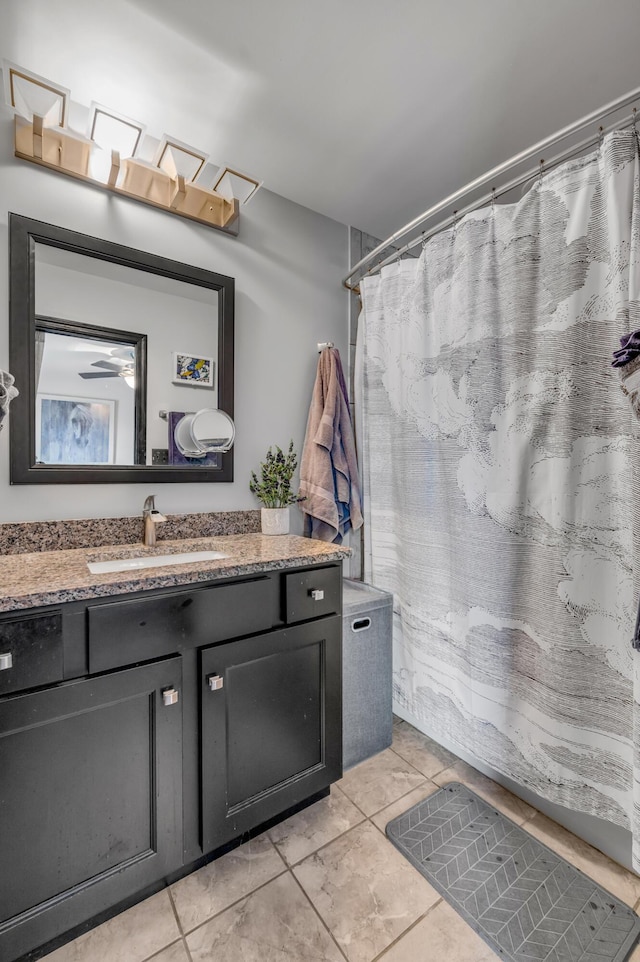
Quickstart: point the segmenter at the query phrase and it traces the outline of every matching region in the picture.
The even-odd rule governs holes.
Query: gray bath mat
[[[387,824],[386,832],[392,842],[501,958],[513,962],[624,962],[640,935],[640,918],[627,906],[461,784],[452,782]]]

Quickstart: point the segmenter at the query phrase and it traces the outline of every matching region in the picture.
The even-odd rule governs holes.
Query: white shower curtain
[[[427,243],[419,259],[401,261],[362,282],[363,300],[357,355],[361,451],[366,514],[366,579],[395,594],[394,699],[398,711],[415,719],[429,733],[470,752],[495,769],[551,801],[610,821],[633,831],[635,871],[640,868],[640,655],[630,647],[640,589],[640,428],[611,361],[620,336],[640,326],[640,173],[637,136],[631,131],[608,134],[598,151],[548,172],[518,204],[475,212]]]

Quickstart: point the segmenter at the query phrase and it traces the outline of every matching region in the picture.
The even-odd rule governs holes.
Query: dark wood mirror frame
[[[13,400],[9,419],[11,484],[61,484],[104,483],[229,482],[233,480],[233,450],[220,456],[220,466],[193,467],[157,465],[44,465],[35,463],[35,413],[36,391],[35,335],[36,329],[35,282],[35,244],[42,244],[111,262],[213,290],[218,293],[218,407],[233,418],[234,383],[234,278],[11,213],[10,218],[10,369],[21,394]]]

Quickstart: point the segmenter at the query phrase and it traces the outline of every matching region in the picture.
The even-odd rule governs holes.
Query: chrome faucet
[[[166,517],[159,512],[155,507],[155,496],[151,495],[146,498],[143,508],[144,534],[143,542],[146,547],[153,547],[156,543],[156,524],[167,521]]]

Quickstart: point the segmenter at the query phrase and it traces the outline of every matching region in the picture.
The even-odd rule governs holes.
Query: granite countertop
[[[349,548],[297,536],[266,536],[259,534],[235,535],[162,541],[152,548],[136,544],[0,555],[0,611],[9,611],[153,589],[193,584],[259,572],[342,560],[352,554]],[[88,562],[205,550],[223,551],[228,557],[222,559],[98,574],[91,574],[87,566]]]

